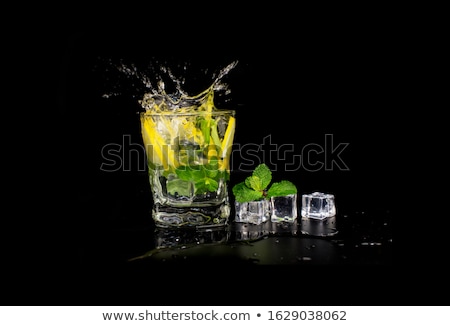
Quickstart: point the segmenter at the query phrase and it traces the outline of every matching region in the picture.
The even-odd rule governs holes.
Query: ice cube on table
[[[333,194],[328,194],[320,192],[314,192],[310,194],[302,194],[302,201],[301,216],[306,218],[323,219],[337,215],[336,214],[335,198]]]
[[[275,196],[270,198],[271,204],[271,222],[293,222],[297,217],[297,194],[290,194],[292,195],[280,196]]]
[[[258,201],[252,201],[241,203],[237,201],[235,203],[235,222],[247,223],[256,224],[260,224],[265,222],[269,219],[270,215],[270,206],[268,200],[263,199]]]

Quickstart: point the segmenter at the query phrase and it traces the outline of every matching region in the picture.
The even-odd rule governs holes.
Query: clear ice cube
[[[336,211],[335,200],[334,195],[330,194],[326,194],[321,192],[314,192],[310,194],[302,194],[302,201],[301,216],[306,218],[323,219],[334,216],[336,215]]]
[[[260,200],[258,201],[253,201],[241,203],[236,201],[235,204],[235,222],[247,223],[254,224],[260,224],[266,222],[270,217],[270,206],[268,200]]]
[[[270,199],[271,203],[271,222],[293,222],[297,217],[297,194],[291,194],[291,195],[271,197]]]

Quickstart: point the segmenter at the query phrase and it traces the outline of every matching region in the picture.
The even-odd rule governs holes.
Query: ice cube
[[[237,201],[235,203],[235,222],[249,223],[254,224],[260,224],[266,222],[270,217],[270,206],[268,200],[263,199],[258,201],[252,201],[241,203]]]
[[[302,194],[302,201],[301,216],[306,218],[323,219],[337,215],[336,214],[335,198],[333,194],[328,194],[320,192],[314,192],[310,194]]]
[[[297,194],[290,194],[292,195],[270,197],[271,205],[271,222],[281,222],[283,221],[288,222],[293,222],[297,217]]]

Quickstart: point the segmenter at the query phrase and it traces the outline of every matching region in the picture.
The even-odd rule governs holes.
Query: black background
[[[302,192],[308,192],[315,189],[332,192],[342,201],[366,204],[375,200],[382,205],[388,205],[391,190],[388,185],[395,181],[395,155],[396,146],[394,125],[395,107],[389,105],[394,88],[391,71],[395,58],[390,44],[376,26],[349,26],[343,28],[316,30],[311,34],[301,29],[263,26],[257,29],[234,31],[227,25],[206,35],[190,28],[173,34],[155,30],[153,36],[140,28],[118,25],[106,26],[94,29],[82,28],[69,34],[64,40],[60,60],[60,79],[57,86],[63,130],[72,130],[62,138],[71,144],[71,151],[63,151],[63,155],[69,153],[69,162],[74,164],[74,181],[79,185],[84,178],[90,180],[134,177],[135,172],[141,168],[140,162],[132,162],[127,172],[105,173],[98,169],[102,162],[101,149],[107,143],[122,143],[123,135],[130,135],[130,143],[140,143],[138,111],[139,89],[143,89],[139,83],[125,78],[108,65],[107,60],[135,65],[145,72],[147,65],[157,62],[174,67],[188,63],[190,68],[186,74],[186,86],[201,90],[209,83],[211,73],[236,60],[239,64],[226,78],[231,90],[231,102],[224,104],[237,110],[238,122],[235,139],[236,144],[262,144],[265,137],[270,136],[272,144],[294,144],[294,155],[303,154],[302,150],[312,144],[325,147],[325,135],[332,135],[335,149],[340,143],[348,144],[339,156],[349,169],[343,170],[335,165],[328,169],[322,168],[317,171],[308,171],[306,165],[286,176],[280,167],[272,165],[276,172],[274,178],[294,178]],[[249,171],[248,161],[242,162],[242,155],[234,155],[232,167],[238,180],[243,164]],[[101,98],[112,89],[123,93],[109,99]],[[324,162],[324,157],[312,153],[311,160]],[[384,196],[386,200],[378,201],[378,196]]]
[[[302,193],[318,190],[335,194],[338,208],[357,211],[396,211],[394,195],[398,172],[396,158],[398,131],[395,127],[396,108],[391,101],[396,85],[396,65],[395,40],[385,26],[390,17],[362,15],[331,19],[303,20],[305,13],[297,16],[286,8],[258,18],[256,13],[228,7],[213,10],[202,18],[195,19],[179,10],[172,19],[167,18],[167,11],[136,9],[113,15],[60,15],[34,34],[35,61],[41,62],[40,74],[45,82],[44,102],[49,104],[42,117],[47,120],[41,135],[48,146],[39,149],[49,160],[44,162],[39,184],[49,184],[50,192],[41,189],[44,200],[37,204],[45,219],[29,224],[40,228],[34,243],[47,245],[31,259],[22,261],[28,274],[16,285],[24,290],[11,292],[9,302],[21,304],[135,304],[139,305],[218,304],[403,304],[407,287],[400,280],[399,270],[390,263],[374,266],[369,262],[346,266],[289,267],[273,266],[226,266],[221,277],[205,286],[186,282],[173,284],[160,279],[161,275],[173,274],[173,270],[148,266],[129,269],[116,261],[129,258],[117,246],[131,240],[137,248],[145,248],[152,239],[130,238],[118,240],[107,253],[104,233],[123,235],[120,230],[144,230],[152,225],[149,214],[151,204],[148,180],[138,157],[134,158],[127,171],[105,172],[99,168],[102,163],[101,148],[108,143],[121,143],[124,135],[130,135],[132,143],[141,143],[136,87],[105,63],[109,61],[136,64],[139,69],[157,61],[172,66],[188,63],[192,69],[186,77],[186,85],[191,79],[196,88],[210,76],[203,71],[215,71],[238,59],[238,65],[226,76],[231,91],[229,104],[236,110],[235,144],[260,143],[270,134],[273,144],[294,144],[295,154],[301,154],[301,149],[311,143],[324,145],[325,134],[331,134],[335,143],[349,143],[340,156],[348,167],[345,172],[336,168],[312,172],[301,168],[293,173],[277,169],[273,175],[274,179],[290,179]],[[275,274],[295,280],[290,286],[296,300],[286,297],[284,287],[260,286]],[[243,287],[255,291],[255,298],[264,294],[276,298],[271,302],[256,298],[252,302],[236,296]],[[233,155],[231,186],[248,174],[240,169],[240,156]],[[115,87],[123,93],[110,98],[101,97]],[[254,280],[235,278],[237,272],[254,276]],[[396,287],[392,287],[392,279],[397,281]]]

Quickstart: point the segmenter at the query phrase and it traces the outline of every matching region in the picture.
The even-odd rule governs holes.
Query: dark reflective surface
[[[139,191],[132,191],[132,187],[117,193],[107,190],[101,195],[86,199],[73,209],[70,220],[53,227],[54,234],[49,249],[42,257],[50,257],[50,265],[52,272],[42,278],[43,282],[33,282],[33,286],[38,288],[34,296],[23,298],[17,294],[17,300],[38,300],[43,303],[128,305],[163,304],[176,305],[190,303],[210,305],[213,298],[216,303],[246,304],[250,292],[255,304],[270,304],[263,295],[276,296],[279,304],[293,304],[287,293],[304,293],[295,300],[296,304],[352,304],[362,298],[368,303],[377,304],[379,295],[390,290],[390,279],[398,276],[393,261],[392,213],[385,209],[354,210],[343,205],[337,207],[340,213],[319,227],[299,217],[293,224],[268,222],[258,225],[231,222],[227,227],[209,230],[156,228],[151,218],[145,178]],[[398,287],[384,302],[396,300],[402,293]],[[43,287],[53,295],[46,298],[37,297]],[[226,298],[229,292],[234,296],[232,301]],[[335,232],[325,235],[330,226]],[[344,293],[355,293],[347,298]],[[37,275],[33,272],[30,279]]]
[[[49,99],[40,103],[59,103],[52,125],[57,127],[45,143],[53,154],[44,171],[33,169],[32,173],[43,175],[37,193],[47,185],[50,172],[55,180],[32,216],[32,235],[14,259],[5,261],[5,266],[18,266],[18,273],[4,279],[12,288],[5,295],[10,303],[138,305],[219,304],[387,304],[419,290],[405,279],[406,272],[393,264],[392,221],[405,219],[390,211],[397,206],[398,187],[394,186],[399,170],[393,158],[400,146],[395,141],[396,134],[403,134],[392,118],[391,94],[387,90],[390,57],[383,47],[384,41],[364,32],[360,35],[339,32],[333,37],[334,26],[323,34],[301,34],[302,28],[285,28],[264,24],[271,32],[253,36],[259,29],[248,23],[245,16],[245,26],[236,33],[216,34],[213,51],[191,41],[200,35],[197,31],[160,46],[149,40],[148,26],[137,29],[112,22],[99,29],[76,25],[55,41],[48,61],[56,65],[54,80],[46,89]],[[273,169],[273,180],[288,179],[297,185],[300,194],[320,191],[335,194],[338,216],[327,224],[298,219],[295,226],[269,223],[259,226],[230,224],[226,229],[205,233],[156,229],[150,215],[152,204],[139,128],[138,103],[145,85],[126,78],[109,65],[110,59],[114,62],[136,63],[138,68],[145,68],[149,62],[165,62],[177,72],[188,62],[190,75],[186,76],[186,84],[203,89],[202,83],[210,72],[237,59],[240,63],[228,81],[232,92],[231,106],[237,113],[235,143],[240,146],[233,154],[230,188],[247,177],[250,170],[263,161]],[[120,157],[122,165],[112,172],[100,168],[113,157]],[[28,239],[19,226],[16,237],[7,244],[13,248]],[[105,156],[103,149],[112,144],[115,156]],[[106,99],[103,95],[116,90],[120,95]],[[288,33],[289,42],[280,42],[279,37]],[[23,196],[35,196],[24,188]],[[239,42],[241,31],[246,48]],[[38,77],[49,73],[46,68]]]
[[[246,263],[267,265],[290,264],[361,264],[388,265],[392,264],[392,243],[391,214],[387,211],[378,213],[356,212],[350,215],[336,216],[322,221],[300,218],[293,223],[277,223],[268,221],[259,225],[244,223],[231,222],[228,226],[209,229],[175,229],[157,228],[148,234],[149,238],[154,238],[154,246],[149,246],[149,250],[141,255],[130,257],[130,261],[140,260],[150,260],[157,263],[181,262],[185,264],[202,259],[208,260],[213,259],[219,262],[223,258],[233,257],[241,263]],[[338,228],[337,220],[341,221]]]

